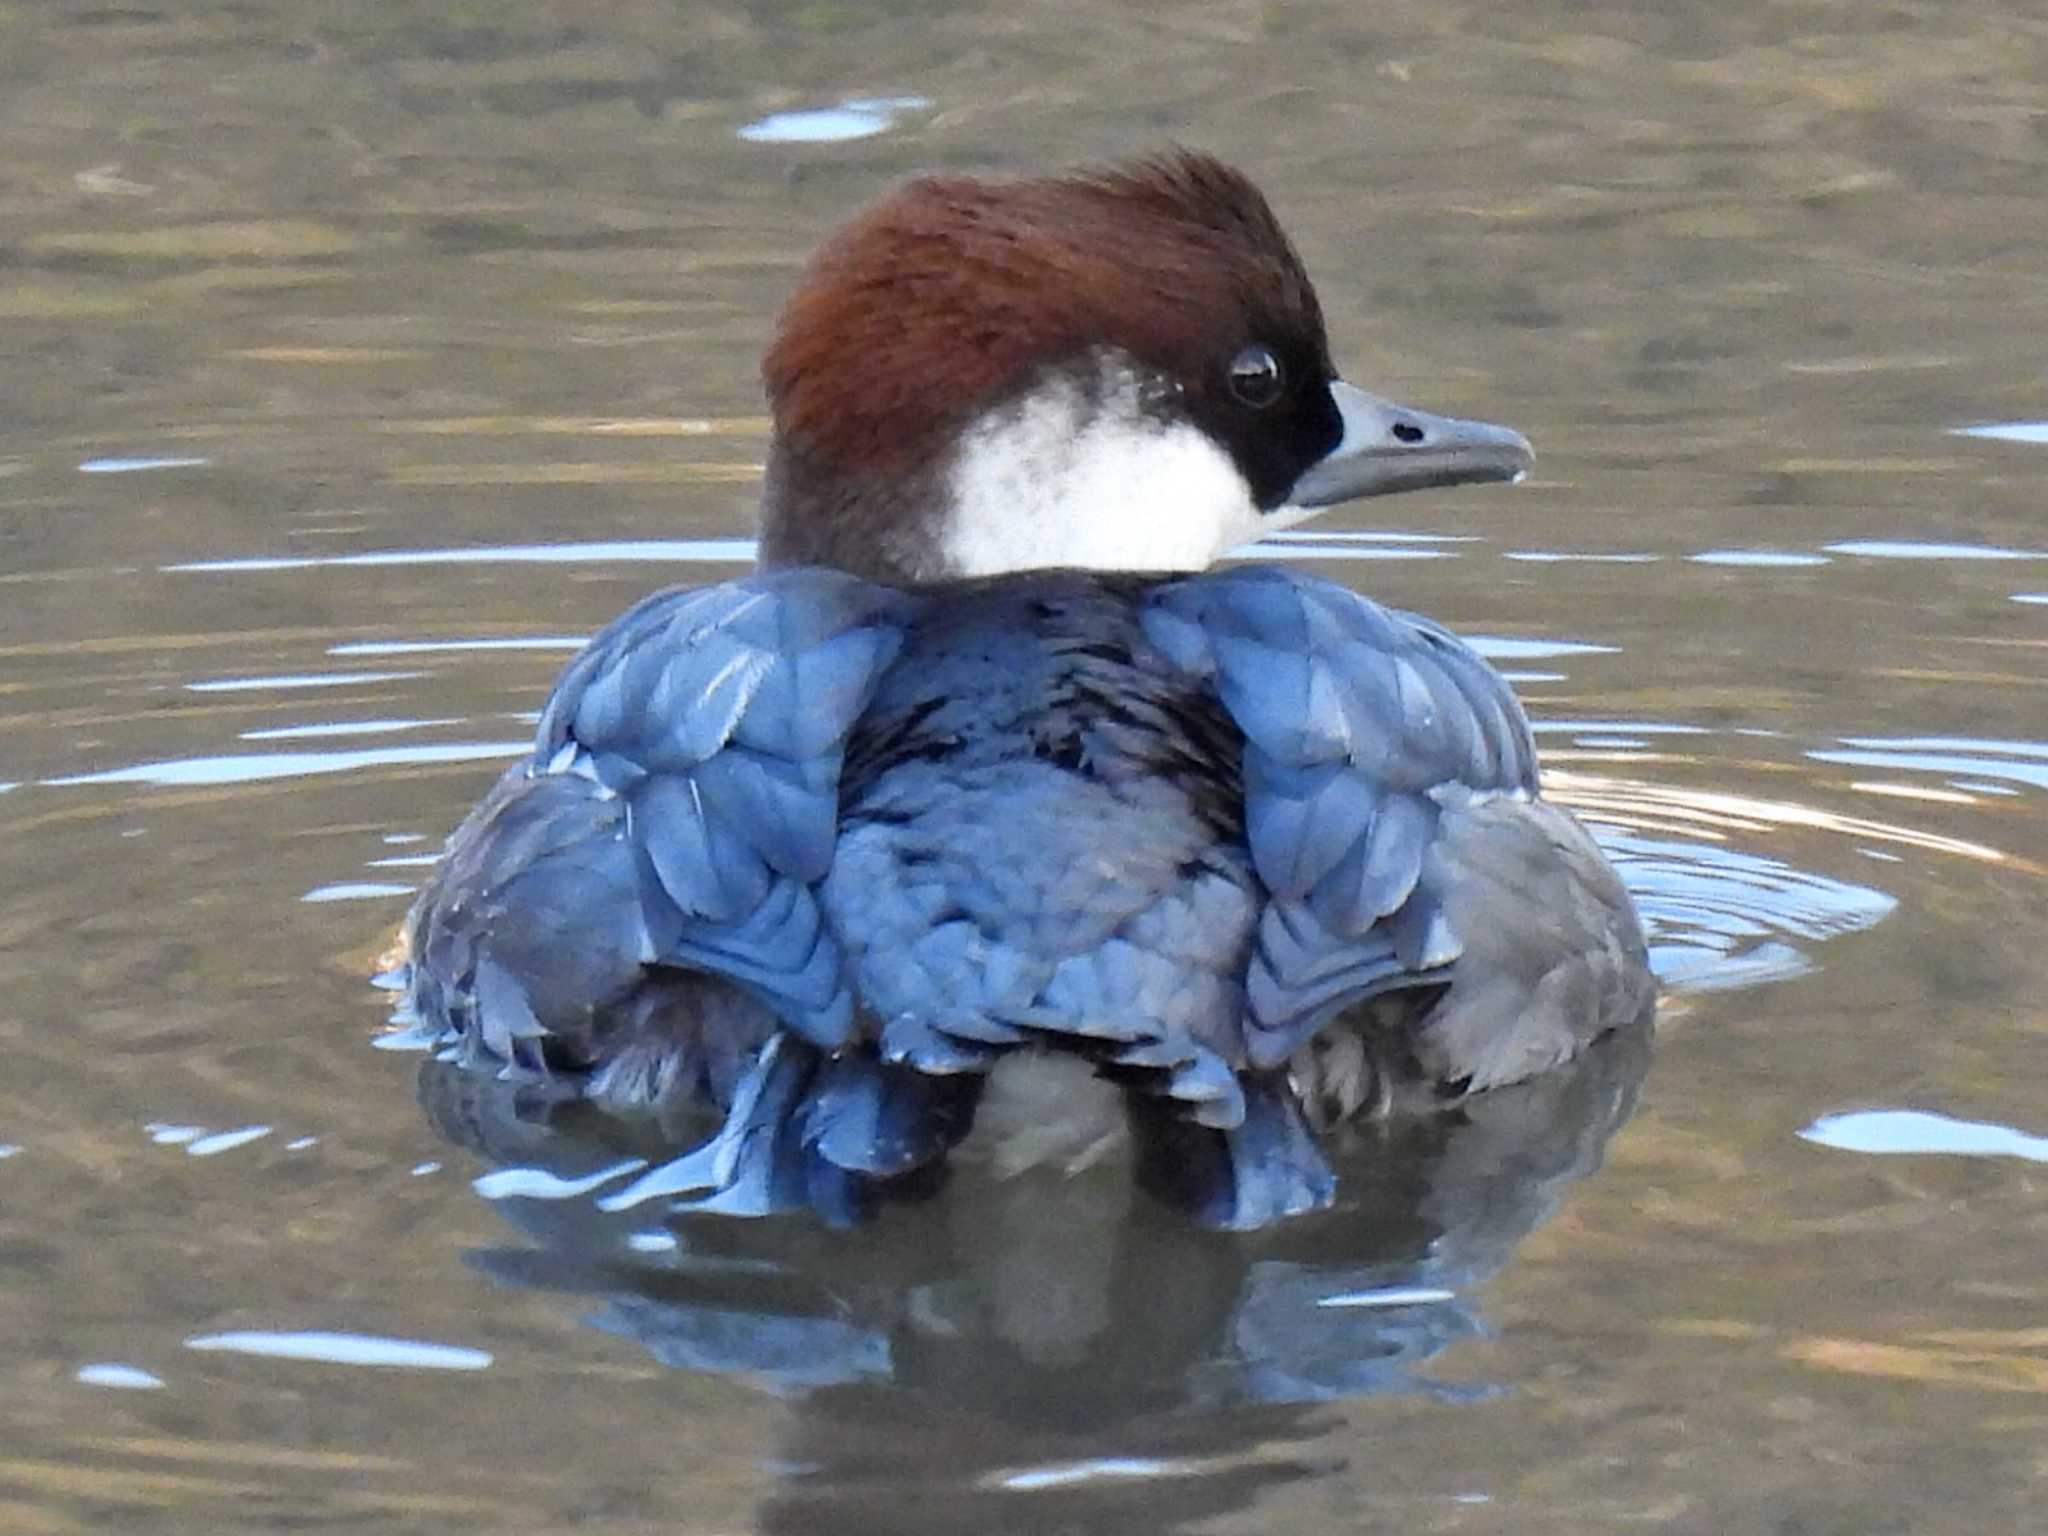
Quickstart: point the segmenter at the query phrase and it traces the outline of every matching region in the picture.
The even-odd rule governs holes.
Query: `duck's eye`
[[[1279,400],[1286,387],[1285,373],[1279,360],[1267,346],[1255,344],[1246,347],[1235,356],[1229,365],[1228,376],[1231,391],[1240,402],[1257,410],[1269,407]]]

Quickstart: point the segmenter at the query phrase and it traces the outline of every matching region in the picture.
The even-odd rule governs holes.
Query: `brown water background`
[[[0,1051],[0,1532],[294,1530],[1508,1532],[1988,1533],[2042,1528],[2048,1421],[2048,1108],[2048,447],[1949,430],[2048,417],[2048,22],[2037,7],[1978,3],[941,5],[918,3],[77,4],[0,2]],[[753,360],[802,254],[850,209],[913,168],[1037,169],[1173,141],[1215,149],[1261,179],[1315,272],[1347,375],[1400,400],[1514,422],[1542,453],[1532,483],[1347,508],[1331,529],[1408,535],[1298,546],[1333,576],[1492,640],[1541,727],[1552,783],[1627,849],[1676,983],[1639,1110],[1549,1219],[1461,1294],[1465,1335],[1433,1342],[1402,1385],[1311,1406],[1189,1401],[1050,1427],[875,1386],[852,1414],[767,1376],[678,1368],[576,1288],[472,1261],[516,1237],[413,1101],[413,1061],[368,1050],[382,1011],[362,980],[432,850],[516,743],[567,648],[646,588],[736,569],[715,541],[746,536],[764,437]],[[1872,1155],[1801,1138],[1825,1114],[1910,1109],[1980,1124],[2002,1156]],[[375,1367],[195,1347],[248,1331],[433,1341],[489,1354]],[[797,143],[750,123],[881,97],[862,139]]]

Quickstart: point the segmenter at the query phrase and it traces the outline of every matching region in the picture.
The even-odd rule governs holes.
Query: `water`
[[[2048,1388],[2041,1249],[2048,727],[2038,253],[2048,242],[2038,91],[2048,34],[2013,9],[1796,6],[1154,8],[541,7],[0,6],[0,352],[0,1031],[13,1083],[0,1130],[0,1528],[814,1531],[2004,1531],[2037,1525]],[[863,198],[914,167],[1038,167],[1156,146],[1171,137],[1218,149],[1261,177],[1319,277],[1339,357],[1357,382],[1420,405],[1512,421],[1542,454],[1530,483],[1349,508],[1276,552],[1479,636],[1530,702],[1554,791],[1595,821],[1649,917],[1669,992],[1651,1070],[1628,1048],[1446,1124],[1346,1146],[1347,1210],[1242,1244],[1180,1231],[1104,1176],[1028,1191],[967,1187],[848,1238],[600,1210],[650,1147],[370,1044],[384,1011],[366,977],[438,842],[520,740],[568,648],[648,587],[739,570],[764,437],[752,360],[802,253]]]

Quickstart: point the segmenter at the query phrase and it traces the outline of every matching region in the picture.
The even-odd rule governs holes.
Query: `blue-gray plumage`
[[[1009,183],[933,177],[899,188],[825,246],[788,306],[764,367],[772,411],[759,572],[728,584],[653,595],[616,620],[569,666],[544,707],[532,756],[508,771],[459,829],[410,918],[403,1018],[455,1057],[613,1106],[710,1107],[724,1122],[706,1143],[608,1198],[612,1204],[690,1193],[733,1213],[808,1205],[839,1221],[996,1136],[991,1165],[1089,1165],[1113,1136],[1136,1137],[1140,1175],[1214,1224],[1253,1227],[1333,1198],[1318,1137],[1349,1116],[1432,1106],[1545,1070],[1652,1005],[1642,934],[1616,877],[1576,822],[1540,799],[1529,730],[1504,680],[1448,632],[1311,576],[1268,566],[1204,569],[1244,542],[1350,498],[1522,475],[1534,458],[1518,432],[1397,407],[1337,379],[1314,292],[1265,201],[1243,176],[1202,155],[1178,154],[1116,171]]]
[[[1534,799],[1534,756],[1520,710],[1497,674],[1449,633],[1306,574],[1255,566],[1171,579],[1046,571],[905,590],[802,567],[648,598],[599,635],[563,676],[543,711],[534,748],[465,824],[411,920],[413,1010],[475,1052],[623,1103],[697,1096],[729,1114],[716,1141],[616,1198],[714,1190],[717,1209],[759,1210],[813,1201],[824,1168],[882,1181],[935,1161],[970,1124],[979,1077],[1010,1052],[1077,1050],[1109,1077],[1219,1135],[1228,1182],[1197,1202],[1219,1223],[1248,1226],[1327,1201],[1330,1183],[1308,1125],[1320,1092],[1348,1111],[1398,1092],[1455,1093],[1529,1075],[1643,1006],[1639,947],[1624,899],[1574,823]],[[1351,1081],[1316,1082],[1310,1042],[1335,1022],[1347,1034]],[[831,1178],[828,1209],[859,1203]]]

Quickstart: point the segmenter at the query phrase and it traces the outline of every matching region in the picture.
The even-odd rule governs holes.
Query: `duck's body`
[[[1188,156],[1120,178],[1022,184],[1021,213],[981,183],[918,183],[827,250],[769,362],[778,415],[763,571],[735,583],[655,594],[615,622],[569,667],[544,709],[536,745],[464,824],[410,920],[407,1014],[473,1059],[620,1104],[703,1102],[726,1114],[719,1136],[620,1197],[695,1192],[738,1212],[809,1203],[843,1215],[869,1190],[937,1162],[970,1128],[987,1074],[1048,1052],[1078,1054],[1125,1092],[1158,1180],[1215,1223],[1247,1227],[1328,1202],[1332,1186],[1315,1134],[1345,1116],[1453,1098],[1542,1071],[1651,1005],[1643,942],[1626,894],[1577,823],[1541,800],[1527,723],[1500,675],[1443,629],[1284,568],[1117,570],[1148,553],[1191,568],[1268,522],[1344,496],[1515,472],[1527,446],[1505,430],[1406,413],[1327,379],[1314,301],[1255,191],[1215,163]],[[807,330],[853,303],[878,237],[895,252],[971,204],[938,272],[985,288],[1020,260],[997,215],[1033,221],[1145,194],[1184,244],[1175,261],[1236,249],[1254,332],[1222,336],[1235,390],[1247,360],[1301,376],[1281,398],[1256,379],[1234,406],[1185,362],[1196,341],[1112,330],[1076,349],[1063,320],[1046,355],[984,378],[960,361],[910,460],[857,411],[821,416],[812,398],[859,348]],[[913,283],[910,322],[959,319]],[[1279,405],[1281,448],[1248,431]]]

